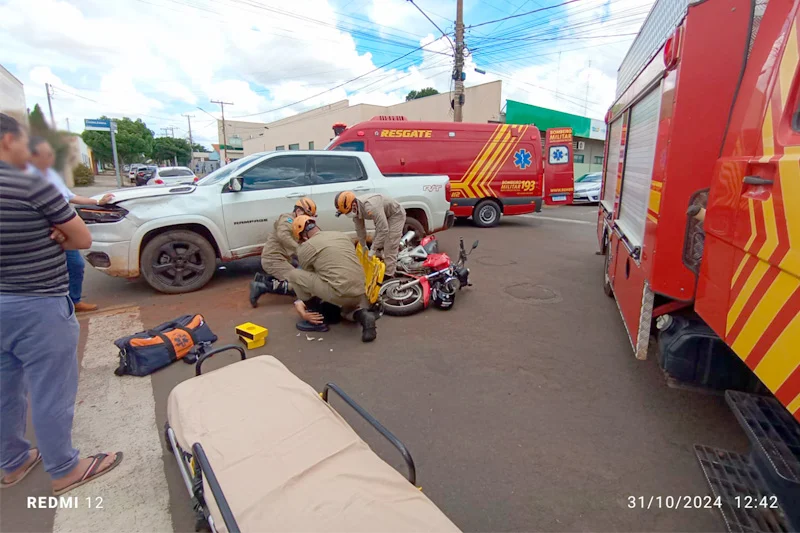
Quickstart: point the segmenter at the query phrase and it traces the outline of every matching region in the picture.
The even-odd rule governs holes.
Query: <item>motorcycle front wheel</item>
[[[410,316],[424,309],[424,299],[423,290],[420,284],[404,289],[400,287],[409,282],[409,279],[391,279],[383,284],[380,293],[385,314],[391,316]]]

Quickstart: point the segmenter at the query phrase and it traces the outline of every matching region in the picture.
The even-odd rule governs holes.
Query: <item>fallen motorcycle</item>
[[[409,316],[427,308],[431,303],[444,310],[452,308],[456,294],[461,288],[469,286],[469,270],[465,265],[468,255],[477,248],[479,241],[474,242],[469,253],[465,251],[463,238],[460,239],[460,248],[458,261],[453,265],[450,258],[446,253],[438,253],[438,242],[434,236],[426,236],[417,247],[408,247],[409,235],[413,236],[412,231],[403,237],[397,263],[397,277],[383,283],[380,293],[381,305],[385,314],[392,316]]]

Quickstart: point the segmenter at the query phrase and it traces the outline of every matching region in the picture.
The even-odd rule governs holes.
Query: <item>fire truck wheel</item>
[[[608,273],[610,262],[611,257],[610,250],[606,250],[603,272],[604,279],[603,286],[603,290],[607,296],[612,297],[613,295],[613,291]]]
[[[499,224],[501,213],[500,209],[496,202],[489,200],[483,200],[475,206],[473,214],[473,223],[477,226],[483,228],[493,227]]]

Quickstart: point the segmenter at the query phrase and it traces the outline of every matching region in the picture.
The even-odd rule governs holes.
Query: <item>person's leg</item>
[[[350,298],[342,307],[342,316],[347,320],[359,323],[362,327],[362,342],[371,342],[375,340],[377,336],[377,331],[376,324],[377,318],[373,313],[369,311],[369,302],[366,295],[356,298]]]
[[[288,275],[294,269],[288,261],[282,256],[276,256],[272,254],[262,255],[261,262],[262,268],[266,274],[256,273],[254,280],[250,282],[249,300],[253,308],[258,307],[258,300],[262,295],[267,293],[293,296],[294,294],[290,288],[287,281]]]
[[[78,304],[81,300],[83,279],[85,266],[83,258],[78,250],[65,250],[67,267],[69,276],[69,295],[74,304]]]
[[[78,451],[72,445],[71,434],[78,383],[77,351],[79,334],[79,326],[74,313],[74,306],[68,296],[67,297],[31,298],[25,314],[26,318],[20,325],[25,331],[19,337],[14,347],[14,355],[21,361],[29,386],[33,426],[46,470],[54,480],[65,476],[78,465]],[[46,329],[42,329],[43,324],[47,325]]]
[[[393,217],[389,219],[389,229],[383,252],[383,259],[386,266],[385,277],[387,278],[395,275],[396,267],[397,257],[402,236],[403,228],[405,224],[405,215]]]
[[[17,297],[9,301],[9,297],[0,295],[0,417],[0,466],[5,473],[13,473],[22,467],[29,458],[30,442],[25,439],[27,412],[27,393],[22,364],[11,350],[20,331],[19,310],[17,303],[23,297]],[[13,318],[9,315],[13,312]]]

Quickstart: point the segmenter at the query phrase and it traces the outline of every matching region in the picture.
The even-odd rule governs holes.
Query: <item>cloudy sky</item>
[[[82,132],[84,119],[104,116],[140,118],[159,136],[162,128],[174,127],[175,136],[188,137],[186,114],[191,114],[194,138],[207,146],[217,140],[214,118],[219,116],[219,107],[208,100],[222,100],[236,104],[226,108],[226,119],[267,122],[349,97],[351,103],[389,104],[402,101],[409,90],[432,86],[443,92],[451,89],[452,47],[448,40],[408,0],[23,0],[0,0],[0,63],[24,83],[29,108],[38,103],[46,110],[45,82],[54,85],[53,110],[59,128]],[[601,119],[614,97],[616,70],[652,4],[652,0],[465,0],[467,58],[467,86],[503,79],[504,99],[511,99]],[[454,30],[455,0],[414,0],[436,25],[447,34]]]

